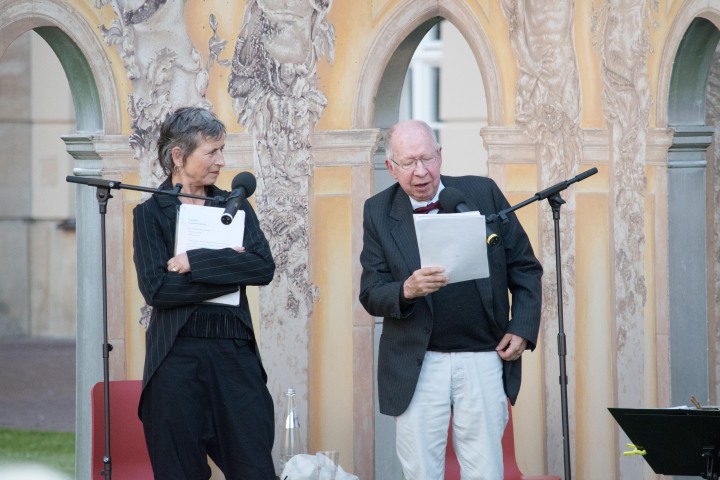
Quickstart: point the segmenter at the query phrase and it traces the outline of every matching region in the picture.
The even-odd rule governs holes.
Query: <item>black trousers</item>
[[[207,461],[208,455],[223,472],[227,480],[275,480],[275,473],[271,452],[274,439],[274,409],[273,402],[262,376],[260,364],[252,341],[227,339],[209,339],[178,336],[170,352],[147,385],[141,409],[141,415],[155,480],[201,480],[210,478],[211,471]]]

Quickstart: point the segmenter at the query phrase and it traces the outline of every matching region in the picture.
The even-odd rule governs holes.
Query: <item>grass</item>
[[[26,463],[41,464],[66,475],[75,479],[75,432],[51,432],[8,429],[0,429],[0,465],[10,463]]]

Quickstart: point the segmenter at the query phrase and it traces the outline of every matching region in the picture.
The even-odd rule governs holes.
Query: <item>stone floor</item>
[[[71,432],[75,430],[75,340],[54,339],[6,338],[0,338],[0,427],[7,428],[48,431]]]

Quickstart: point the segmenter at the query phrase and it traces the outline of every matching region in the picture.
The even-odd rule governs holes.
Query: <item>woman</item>
[[[241,207],[245,214],[243,245],[234,248],[212,249],[199,248],[175,255],[174,250],[177,215],[181,203],[212,205],[209,200],[156,193],[134,209],[134,258],[140,291],[153,310],[146,335],[146,353],[142,395],[139,408],[155,479],[189,480],[206,479],[212,474],[207,461],[208,454],[229,479],[275,479],[271,453],[274,437],[274,409],[256,343],[245,289],[247,285],[266,285],[272,280],[275,268],[268,243],[260,228],[255,212],[246,200]],[[178,183],[182,185],[181,192],[216,199],[229,194],[214,185],[224,164],[225,126],[214,114],[204,108],[184,107],[171,114],[162,125],[158,145],[158,158],[167,177],[160,190],[170,190]],[[233,306],[202,302],[240,289],[240,305]]]

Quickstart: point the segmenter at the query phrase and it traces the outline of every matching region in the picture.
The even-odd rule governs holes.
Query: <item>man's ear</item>
[[[397,179],[396,173],[394,169],[395,165],[388,159],[386,157],[385,162],[386,167],[393,178]]]

